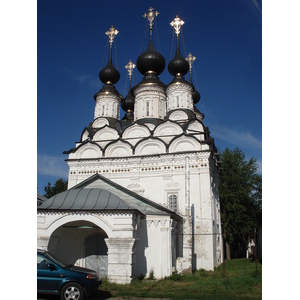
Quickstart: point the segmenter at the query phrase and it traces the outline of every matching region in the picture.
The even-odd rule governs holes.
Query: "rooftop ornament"
[[[173,28],[174,26],[175,31],[177,35],[177,39],[178,38],[180,31],[181,26],[185,23],[185,22],[178,17],[178,15],[176,15],[176,16],[172,22],[170,24]]]
[[[148,14],[146,12],[143,16],[143,17],[148,19],[150,27],[150,31],[152,31],[153,26],[153,22],[156,15],[157,17],[159,13],[158,11],[154,12],[153,13],[153,8],[151,7],[147,10],[149,11]]]
[[[189,64],[190,80],[190,84],[192,81],[192,64],[194,60],[195,62],[196,58],[197,57],[193,56],[189,51],[188,57],[187,55],[186,60]]]
[[[133,64],[131,60],[130,60],[126,66],[124,67],[127,69],[129,77],[129,81],[131,82],[131,78],[133,70],[136,66],[137,65]]]
[[[116,35],[120,32],[112,26],[111,27],[107,32],[106,30],[105,34],[109,37],[110,47],[112,47],[112,45],[115,35]]]

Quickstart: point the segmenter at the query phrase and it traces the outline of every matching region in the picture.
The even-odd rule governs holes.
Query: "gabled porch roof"
[[[170,210],[150,200],[131,191],[99,174],[95,174],[87,179],[68,190],[58,194],[45,201],[38,207],[38,211],[124,211],[137,211],[144,215],[170,215],[174,219],[178,221],[182,219],[182,217]]]

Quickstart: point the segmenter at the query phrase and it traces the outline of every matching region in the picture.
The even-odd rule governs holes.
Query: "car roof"
[[[47,252],[46,250],[42,249],[37,249],[38,254],[39,253],[43,253],[43,254]]]

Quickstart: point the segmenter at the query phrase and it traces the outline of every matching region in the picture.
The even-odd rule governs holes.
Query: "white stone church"
[[[109,281],[120,283],[128,283],[134,278],[147,276],[151,273],[158,279],[169,276],[175,271],[180,273],[200,269],[212,270],[223,262],[220,208],[218,189],[219,179],[219,157],[213,139],[203,121],[204,116],[194,105],[201,99],[192,82],[191,70],[194,58],[190,53],[186,60],[182,57],[179,46],[179,37],[180,29],[184,22],[177,17],[171,23],[177,36],[176,54],[168,65],[168,71],[175,78],[165,85],[158,77],[165,68],[165,58],[154,48],[152,39],[153,21],[158,14],[151,7],[143,17],[148,18],[150,31],[149,45],[146,51],[137,58],[136,65],[130,61],[126,66],[130,81],[129,94],[125,97],[121,96],[114,86],[120,79],[119,71],[114,67],[112,57],[112,44],[118,32],[113,26],[106,32],[110,42],[110,53],[107,66],[100,70],[99,77],[104,86],[94,95],[95,103],[94,120],[83,130],[80,140],[75,147],[63,153],[68,154],[67,162],[69,166],[68,190],[58,194],[42,203],[37,209],[37,246],[48,250],[67,263],[94,269],[103,277],[107,277]],[[131,88],[131,76],[135,65],[144,78],[135,86]],[[120,120],[120,107],[125,111],[124,117]],[[189,73],[189,82],[183,77]]]

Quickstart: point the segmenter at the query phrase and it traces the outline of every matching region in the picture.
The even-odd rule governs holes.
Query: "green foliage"
[[[191,274],[179,274],[175,272],[169,277],[162,280],[148,281],[150,280],[135,280],[130,284],[115,284],[104,281],[100,288],[102,292],[110,293],[112,297],[119,297],[123,299],[142,298],[158,298],[181,299],[205,299],[209,300],[214,299],[240,300],[261,299],[262,295],[262,269],[260,264],[258,264],[258,275],[256,275],[255,268],[255,262],[249,259],[233,259],[235,260],[225,261],[225,277],[222,276],[223,272],[223,264],[213,271],[199,270]]]
[[[177,272],[177,270],[171,273],[173,274],[169,277],[167,279],[175,281],[178,281],[182,280],[183,276]]]
[[[149,277],[146,279],[150,280],[154,280],[155,279],[154,275],[154,271],[152,268],[149,273]]]
[[[255,159],[251,158],[247,162],[244,152],[237,148],[230,150],[227,148],[221,153],[222,169],[220,179],[219,192],[221,207],[222,228],[228,242],[234,244],[247,243],[249,236],[247,233],[253,232],[261,223],[262,195],[262,177],[256,173],[258,167]]]
[[[64,191],[67,190],[68,181],[63,179],[64,178],[61,178],[57,180],[56,181],[54,185],[55,186],[51,186],[50,182],[48,182],[48,185],[44,187],[44,191],[45,191],[44,197],[48,198],[48,199],[55,195]]]

